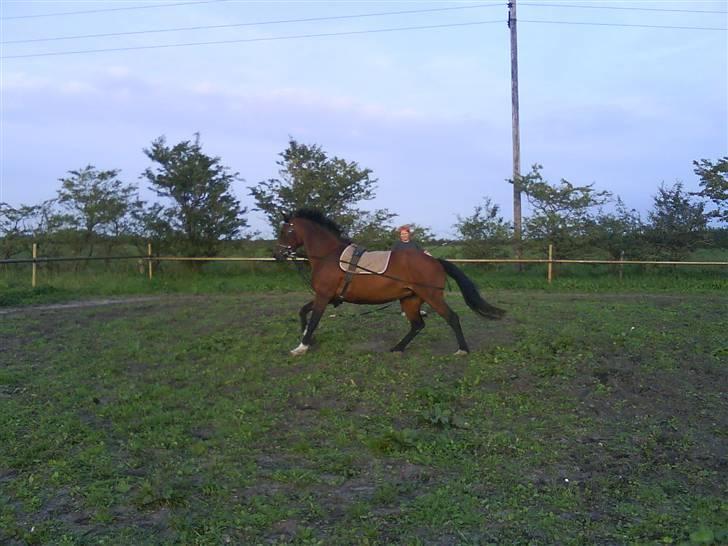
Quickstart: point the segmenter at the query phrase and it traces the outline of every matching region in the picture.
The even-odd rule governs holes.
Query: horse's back
[[[392,251],[385,271],[378,274],[355,274],[351,279],[346,291],[345,300],[352,303],[359,303],[376,304],[404,298],[423,291],[441,291],[445,284],[445,275],[444,270],[437,260],[419,250],[410,249]],[[345,283],[345,273],[337,264],[336,268],[341,284]]]
[[[392,251],[392,255],[389,263],[388,274],[401,278],[412,283],[416,286],[431,288],[444,288],[446,274],[442,266],[437,259],[428,254],[423,251],[415,249],[398,249]]]

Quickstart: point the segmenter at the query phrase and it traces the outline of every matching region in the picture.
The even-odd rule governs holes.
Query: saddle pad
[[[386,271],[391,255],[391,251],[366,251],[359,259],[356,270],[351,273],[355,274],[381,274]],[[348,272],[354,251],[356,245],[352,244],[347,247],[341,254],[339,264],[341,269]]]

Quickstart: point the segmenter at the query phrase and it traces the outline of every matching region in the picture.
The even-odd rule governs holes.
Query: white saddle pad
[[[355,271],[352,272],[355,274],[381,274],[386,271],[391,255],[391,251],[367,251],[360,257]],[[354,251],[356,245],[352,244],[347,247],[341,254],[339,262],[340,268],[344,271],[348,271],[351,263]]]

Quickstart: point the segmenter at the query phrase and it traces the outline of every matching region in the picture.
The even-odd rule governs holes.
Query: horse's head
[[[303,240],[298,231],[296,224],[288,217],[284,217],[284,221],[281,226],[277,243],[277,247],[274,253],[274,257],[278,260],[286,259],[295,256],[296,250],[303,245]]]

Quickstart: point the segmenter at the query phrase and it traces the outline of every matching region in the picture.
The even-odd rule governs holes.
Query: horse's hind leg
[[[464,337],[458,316],[449,306],[445,301],[443,292],[434,290],[419,294],[438,314],[444,318],[447,323],[452,329],[456,337],[458,344],[458,350],[455,355],[464,355],[470,352]]]
[[[401,341],[390,350],[393,352],[402,352],[412,340],[425,326],[425,324],[420,313],[421,306],[423,302],[418,296],[411,296],[400,300],[401,307],[410,322],[410,331],[403,337]]]
[[[308,314],[312,309],[314,304],[314,300],[311,301],[302,306],[299,312],[299,315],[301,327],[302,334],[306,328],[308,320]]]

